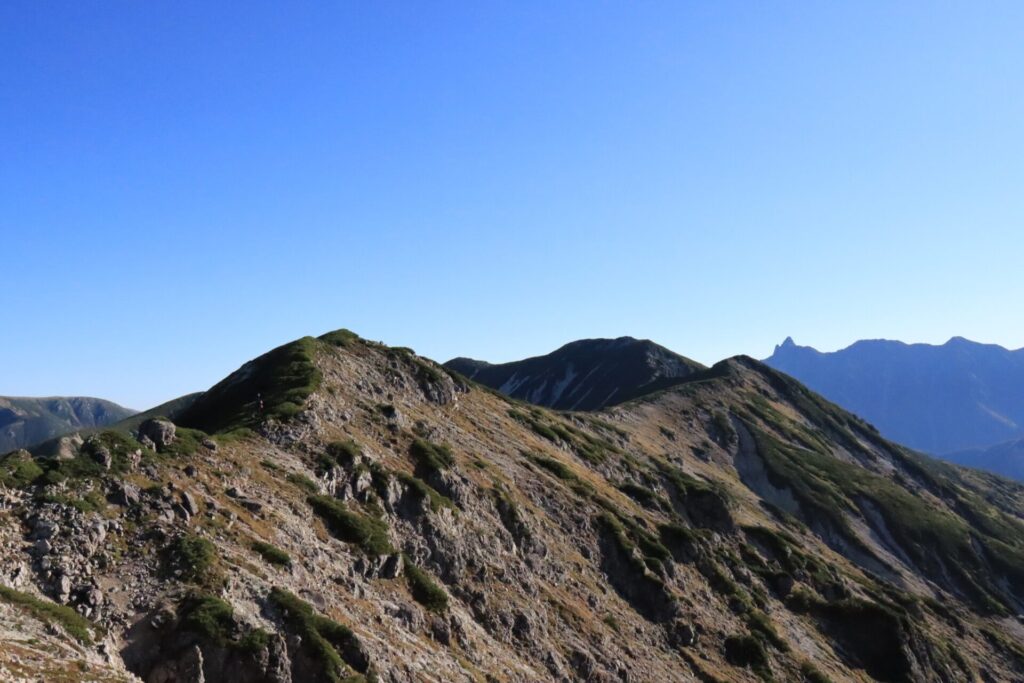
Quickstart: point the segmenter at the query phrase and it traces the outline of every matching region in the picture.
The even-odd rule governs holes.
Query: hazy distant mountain
[[[109,401],[87,397],[50,397],[42,398],[0,397],[0,454],[26,447],[69,432],[87,428],[107,426],[132,416],[136,412]]]
[[[966,466],[998,473],[1024,482],[1024,439],[1020,439],[998,444],[987,448],[975,449],[954,453],[943,457],[952,462]]]
[[[937,454],[945,454],[986,447],[1024,436],[1024,350],[1011,351],[996,345],[982,344],[956,337],[941,346],[880,340],[860,341],[843,350],[826,354],[797,344],[790,338],[777,347],[765,363],[796,378],[815,391],[875,424],[886,437],[917,449]]]
[[[448,361],[445,366],[507,395],[536,404],[563,410],[594,410],[625,401],[651,391],[666,387],[704,368],[701,364],[684,357],[648,340],[621,337],[616,339],[591,339],[572,342],[547,355],[501,364],[494,364],[466,358],[458,358]]]

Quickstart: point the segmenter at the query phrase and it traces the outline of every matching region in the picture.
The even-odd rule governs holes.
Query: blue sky
[[[642,2],[391,3],[19,2],[0,5],[0,231],[4,276],[0,395],[90,394],[142,408],[213,383],[246,360],[288,339],[342,327],[443,360],[458,354],[500,361],[546,352],[574,338],[627,335],[650,338],[706,363],[741,352],[763,358],[786,336],[827,351],[872,336],[941,343],[954,334],[1016,348],[1024,345],[1020,308],[1024,293],[1024,6],[1020,3]]]

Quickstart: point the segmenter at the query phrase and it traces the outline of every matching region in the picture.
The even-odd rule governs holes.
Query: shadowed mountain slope
[[[446,362],[445,366],[514,398],[557,409],[572,410],[594,410],[625,401],[669,385],[700,370],[703,366],[650,341],[622,337],[615,339],[594,339],[572,342],[547,355],[501,364],[491,364],[473,359],[459,358]]]
[[[884,440],[871,427],[783,375],[749,358],[732,358],[661,391],[596,412],[560,412],[515,402],[403,349],[378,345],[342,331],[285,345],[243,366],[169,422],[143,423],[144,440],[114,430],[92,435],[65,459],[35,458],[18,451],[1,458],[0,613],[21,615],[0,634],[0,671],[38,678],[48,671],[89,670],[79,679],[264,683],[312,681],[865,681],[1010,681],[1024,678],[1021,613],[1024,595],[1024,486],[929,459]],[[10,655],[28,642],[49,644],[31,658]]]

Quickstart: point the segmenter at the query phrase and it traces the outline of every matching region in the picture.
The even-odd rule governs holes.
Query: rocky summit
[[[1024,486],[935,461],[884,440],[874,429],[775,370],[743,356],[688,373],[673,385],[596,412],[559,412],[509,398],[402,348],[392,348],[340,331],[287,344],[251,361],[169,419],[150,417],[128,431],[109,430],[66,439],[60,448],[13,452],[0,459],[0,680],[285,683],[356,681],[807,681],[1021,681],[1024,669]]]

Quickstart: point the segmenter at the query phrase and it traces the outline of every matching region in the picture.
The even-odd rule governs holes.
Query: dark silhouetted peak
[[[705,368],[701,365],[650,341],[625,336],[612,339],[588,339],[571,342],[549,354],[503,364],[491,364],[465,359],[454,359],[445,366],[510,396],[536,404],[566,410],[594,410],[631,399],[670,385]]]
[[[480,370],[492,366],[488,362],[465,357],[460,357],[449,360],[444,366],[467,377],[473,379]]]

